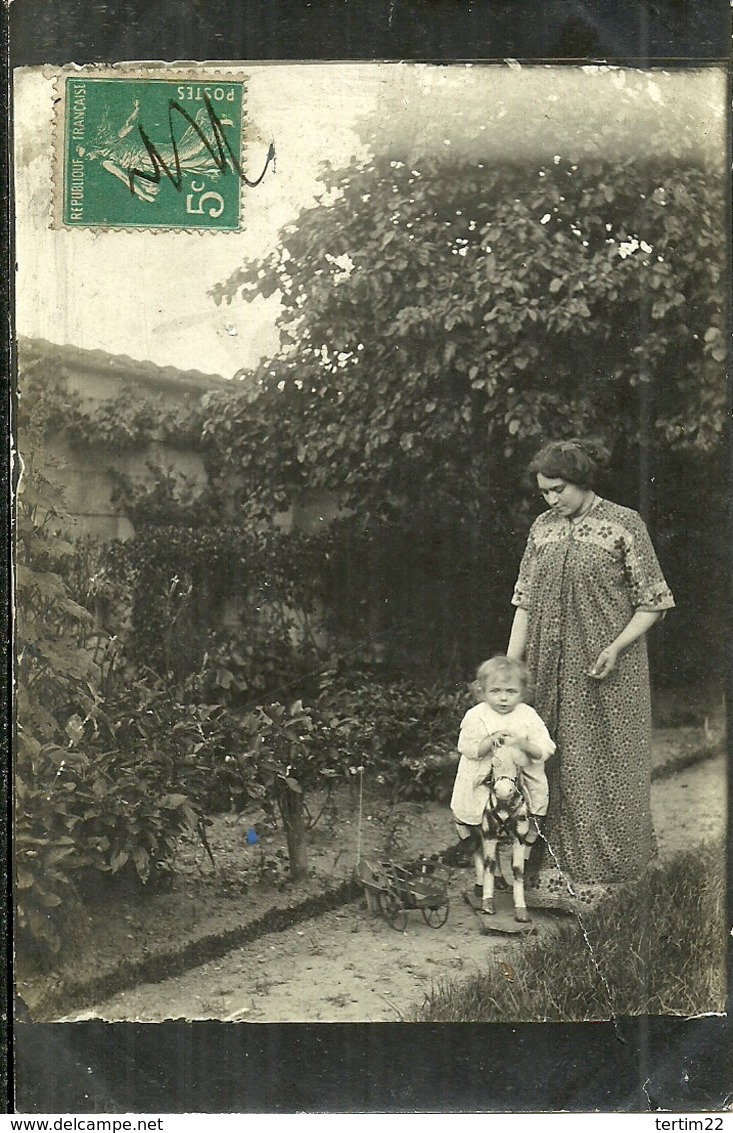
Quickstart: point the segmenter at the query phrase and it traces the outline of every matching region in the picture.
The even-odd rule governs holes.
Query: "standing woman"
[[[530,869],[527,882],[529,904],[573,908],[602,894],[609,885],[640,878],[655,850],[650,805],[651,706],[645,633],[675,603],[659,567],[645,524],[636,512],[602,498],[594,492],[598,474],[609,458],[605,448],[593,441],[575,439],[547,444],[528,467],[548,508],[532,525],[512,601],[516,608],[507,654],[527,663],[534,686],[534,704],[556,742],[558,753],[548,768],[551,796],[539,870]]]

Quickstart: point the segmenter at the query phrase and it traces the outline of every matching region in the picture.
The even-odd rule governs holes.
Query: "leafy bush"
[[[401,800],[448,799],[453,785],[455,748],[461,717],[473,701],[468,691],[453,687],[423,686],[407,681],[385,683],[364,672],[338,676],[332,671],[320,675],[297,702],[267,701],[249,710],[239,711],[218,705],[188,707],[189,714],[199,713],[202,744],[190,756],[189,788],[203,810],[242,809],[255,800],[274,818],[277,784],[283,777],[302,792],[348,781],[365,768],[393,804]]]
[[[303,808],[304,797],[310,791],[348,781],[367,768],[392,805],[411,799],[448,799],[454,778],[453,754],[460,720],[469,700],[462,691],[425,688],[405,681],[386,685],[363,673],[340,677],[330,673],[322,676],[310,707],[300,699],[287,706],[279,702],[266,702],[244,713],[217,708],[210,717],[221,739],[207,738],[207,746],[194,757],[198,764],[199,804],[213,809],[227,796],[231,806],[242,807],[256,801],[270,818],[280,817],[287,834],[292,877],[297,878],[307,873],[306,835]]]
[[[198,671],[206,679],[198,684],[200,696],[224,696],[225,701],[254,702],[268,690],[277,689],[322,660],[319,638],[319,561],[323,552],[312,539],[246,525],[214,524],[189,515],[184,505],[171,504],[164,524],[150,518],[142,503],[129,513],[136,525],[135,538],[111,546],[105,568],[115,584],[128,589],[131,625],[128,644],[129,655],[136,664],[182,681]],[[237,631],[228,631],[223,624],[227,611],[238,620]]]
[[[52,948],[58,948],[57,912],[73,871],[88,863],[63,820],[57,821],[57,797],[63,811],[70,797],[66,784],[60,785],[66,737],[63,724],[74,715],[85,714],[94,704],[93,684],[96,666],[82,644],[93,620],[88,611],[70,598],[59,570],[74,548],[58,536],[53,484],[35,472],[32,460],[28,459],[19,489],[17,508],[17,547],[15,585],[16,611],[17,686],[16,707],[18,739],[15,766],[15,855],[18,927]]]
[[[15,886],[17,922],[21,941],[39,955],[58,950],[68,920],[78,909],[78,897],[72,879],[82,868],[91,864],[91,860],[80,845],[74,829],[77,821],[75,783],[67,777],[60,786],[58,781],[65,771],[64,751],[51,745],[41,745],[31,737],[23,735],[18,745],[16,758],[14,846],[15,852]]]
[[[87,872],[118,873],[129,866],[142,883],[167,866],[177,833],[198,818],[181,786],[181,755],[199,740],[194,721],[179,711],[160,687],[128,682],[124,673],[116,685],[112,675],[120,659],[112,640],[96,632],[90,612],[71,598],[64,576],[74,548],[61,537],[62,516],[55,506],[59,490],[36,471],[28,458],[17,503],[16,634],[17,662],[15,793],[15,860],[18,927],[21,939],[42,957],[58,950],[78,907],[77,881]]]
[[[473,701],[465,689],[437,685],[425,686],[406,680],[384,683],[367,674],[354,673],[342,678],[328,676],[323,679],[321,691],[316,703],[323,718],[340,720],[342,734],[350,747],[342,753],[349,762],[366,762],[392,802],[408,799],[427,799],[446,800],[450,795],[454,776],[453,755],[463,714]]]

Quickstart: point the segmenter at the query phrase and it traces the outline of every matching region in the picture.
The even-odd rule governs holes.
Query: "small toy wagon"
[[[407,924],[407,910],[420,909],[425,923],[432,928],[442,927],[446,923],[449,913],[449,901],[447,886],[451,871],[440,863],[430,859],[421,859],[415,866],[407,868],[390,860],[380,861],[360,859],[356,867],[356,878],[365,891],[370,912],[379,911],[396,931],[403,931]]]

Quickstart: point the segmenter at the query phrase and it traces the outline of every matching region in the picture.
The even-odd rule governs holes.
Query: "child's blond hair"
[[[527,667],[521,662],[510,658],[502,654],[493,657],[481,663],[478,667],[473,685],[473,690],[478,701],[482,699],[488,681],[499,677],[512,679],[516,679],[521,686],[523,699],[527,698],[530,688],[530,679]]]

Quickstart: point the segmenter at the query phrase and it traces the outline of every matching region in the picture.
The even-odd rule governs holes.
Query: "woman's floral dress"
[[[650,771],[651,711],[646,643],[643,636],[620,654],[615,669],[602,681],[588,675],[600,652],[615,640],[637,610],[663,611],[674,606],[674,600],[662,574],[645,525],[636,512],[598,497],[592,509],[575,521],[548,510],[537,518],[531,529],[512,601],[529,612],[526,660],[534,685],[534,704],[556,742],[558,753],[548,766],[550,801],[539,874],[534,880],[535,904],[566,904],[567,896],[589,900],[606,886],[639,877],[655,851],[650,805]],[[532,903],[533,876],[530,869],[527,898]]]

